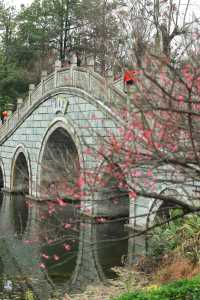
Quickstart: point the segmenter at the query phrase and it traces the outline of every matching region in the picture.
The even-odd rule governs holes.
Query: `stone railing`
[[[66,68],[61,68],[59,62],[56,62],[55,68],[54,72],[47,76],[46,72],[43,71],[41,81],[36,88],[31,84],[29,88],[29,96],[23,103],[19,102],[17,109],[0,128],[0,141],[10,132],[15,129],[15,128],[32,107],[34,105],[42,98],[46,95],[61,87],[72,87],[77,88],[83,90],[89,94],[96,101],[101,102],[104,106],[111,107],[112,104],[119,105],[126,102],[126,94],[125,94],[113,85],[109,83],[109,81],[93,71],[91,68],[87,68],[78,67],[74,66]]]

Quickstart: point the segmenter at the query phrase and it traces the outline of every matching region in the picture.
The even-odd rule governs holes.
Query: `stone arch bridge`
[[[73,66],[69,68],[61,68],[60,63],[56,62],[55,71],[48,76],[43,72],[41,82],[35,87],[30,84],[29,95],[25,102],[19,100],[16,110],[3,125],[0,129],[0,187],[3,192],[3,196],[1,200],[0,223],[1,238],[5,241],[5,249],[2,254],[6,270],[10,269],[12,274],[20,269],[23,273],[34,272],[41,278],[45,279],[45,270],[35,270],[33,266],[41,263],[40,259],[33,263],[30,259],[30,252],[34,258],[40,255],[37,248],[31,247],[24,247],[24,243],[33,240],[39,234],[40,226],[36,221],[41,210],[41,199],[45,200],[47,195],[55,196],[55,186],[62,192],[62,185],[57,186],[64,176],[66,181],[66,169],[71,177],[76,179],[87,170],[97,168],[103,163],[85,155],[88,146],[96,146],[98,134],[105,136],[109,132],[115,132],[118,126],[118,120],[110,108],[112,103],[126,101],[126,94],[114,85],[109,84],[109,80],[103,78],[92,70]],[[87,224],[80,232],[76,261],[71,283],[81,286],[87,276],[89,281],[102,280],[104,276],[94,245],[89,251],[87,244],[97,239],[97,233],[91,224]],[[113,211],[113,207],[108,205],[106,209],[104,205],[93,205],[91,200],[87,202],[87,208],[94,210],[98,216],[106,215],[114,217],[120,214],[129,215],[129,203],[127,194],[126,205],[118,205]],[[40,290],[48,290],[51,285],[48,280],[40,280],[45,282]],[[28,202],[19,197],[17,201],[13,200],[15,194],[26,195]],[[9,252],[16,263],[17,267],[6,257]],[[69,210],[74,214],[72,206]],[[45,299],[44,293],[40,298]]]
[[[31,84],[28,99],[22,103],[18,102],[17,109],[0,129],[0,188],[4,191],[4,196],[1,201],[0,221],[1,237],[6,240],[6,247],[3,254],[10,252],[21,271],[27,273],[27,269],[32,273],[34,264],[30,259],[29,253],[33,252],[32,257],[37,257],[39,249],[24,248],[24,241],[29,241],[38,234],[40,225],[35,222],[40,210],[41,201],[46,195],[53,194],[55,185],[61,181],[67,170],[76,180],[82,171],[99,168],[103,161],[95,160],[85,154],[88,146],[96,146],[98,134],[105,136],[110,132],[116,132],[119,125],[119,121],[111,109],[112,103],[123,103],[127,102],[127,96],[123,91],[121,82],[112,84],[92,70],[73,66],[69,68],[61,68],[59,62],[57,62],[53,73],[48,76],[44,72],[39,84],[36,88]],[[71,282],[81,284],[85,280],[83,274],[87,274],[89,280],[102,279],[104,276],[95,247],[89,250],[86,244],[98,238],[92,224],[88,224],[81,231],[82,238],[77,247],[79,249]],[[125,199],[115,208],[105,202],[93,205],[91,200],[87,204],[93,211],[94,215],[114,217],[119,215],[132,216],[137,213],[146,212],[150,209],[150,204],[144,201],[133,207],[129,204],[128,192]],[[26,194],[31,203],[29,208],[23,200],[13,201],[11,194],[20,192]],[[45,279],[41,290],[48,290],[51,283]],[[13,263],[5,259],[6,269],[12,269]],[[45,278],[45,272],[34,270],[40,278]],[[17,221],[14,214],[23,211]],[[24,253],[23,260],[20,257],[20,253]],[[43,294],[40,299],[45,299]],[[24,263],[24,257],[28,258]]]

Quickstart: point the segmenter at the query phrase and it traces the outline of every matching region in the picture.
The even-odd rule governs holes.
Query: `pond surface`
[[[6,194],[0,202],[1,206],[1,231],[0,250],[3,242],[7,243],[8,251],[0,251],[1,277],[6,278],[15,274],[19,276],[22,271],[22,276],[33,277],[41,281],[46,281],[54,288],[68,287],[69,290],[72,282],[74,287],[86,286],[97,279],[113,278],[117,275],[112,271],[112,267],[124,265],[127,261],[129,244],[127,227],[125,226],[127,219],[115,219],[107,217],[102,221],[101,219],[82,216],[79,209],[71,203],[54,201],[42,203],[31,202],[22,195],[12,195]],[[16,264],[14,271],[10,270],[12,263]],[[7,224],[6,231],[6,236],[3,224]]]

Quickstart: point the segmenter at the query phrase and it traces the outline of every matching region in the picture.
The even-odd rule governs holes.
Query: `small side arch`
[[[173,208],[178,208],[177,205],[176,205],[171,202],[170,203],[168,202],[166,203],[165,201],[154,199],[150,207],[149,212],[146,219],[146,228],[148,229],[154,221],[156,217],[157,216],[158,216],[162,219],[166,219],[166,220],[170,218],[169,214],[169,210]],[[175,197],[180,197],[180,199],[184,199],[184,201],[187,201],[188,195],[187,191],[185,189],[181,188],[178,189],[177,187],[166,187],[159,193],[162,194],[163,194]]]
[[[11,175],[10,190],[13,191],[15,184],[15,172],[16,162],[19,161],[20,155],[22,159],[21,165],[22,164],[27,169],[27,173],[29,173],[24,176],[26,176],[28,175],[27,181],[28,189],[28,194],[31,195],[32,193],[32,178],[31,161],[30,156],[24,145],[20,144],[21,145],[18,145],[14,152],[14,154],[12,159],[11,170]]]
[[[10,188],[12,193],[11,194],[11,216],[14,228],[14,232],[19,239],[23,238],[26,231],[29,217],[29,209],[27,205],[26,199],[26,195],[31,194],[31,187],[32,179],[30,159],[28,152],[23,145],[18,145],[14,153],[12,161],[11,172],[11,184]]]

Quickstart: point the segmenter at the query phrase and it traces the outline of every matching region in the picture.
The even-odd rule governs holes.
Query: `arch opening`
[[[40,178],[40,192],[41,196],[54,196],[61,195],[59,196],[67,195],[68,191],[76,185],[77,181],[80,171],[80,167],[79,163],[78,152],[75,144],[71,137],[68,133],[64,128],[58,127],[60,128],[55,129],[48,139],[45,146],[43,156],[42,155]]]
[[[42,156],[40,170],[40,183],[39,187],[41,198],[47,200],[43,206],[42,211],[43,218],[41,224],[41,234],[40,239],[42,243],[41,252],[41,259],[46,268],[48,275],[56,286],[68,282],[69,281],[76,267],[78,253],[80,230],[80,224],[79,215],[77,212],[76,206],[80,199],[74,197],[78,190],[77,182],[80,175],[80,168],[78,152],[74,142],[67,130],[62,127],[58,127],[51,133],[46,142]]]
[[[28,212],[29,214],[28,207],[26,201],[26,196],[29,192],[29,174],[27,161],[25,156],[23,152],[20,152],[15,162],[13,170],[12,192],[12,200],[13,216],[14,230],[17,236],[21,238],[24,233],[27,225],[28,219]]]
[[[154,200],[152,205],[147,216],[146,223],[146,228],[150,228],[153,225],[160,222],[166,222],[170,221],[171,217],[172,217],[171,214],[174,209],[177,209],[182,210],[182,206],[178,206],[174,203],[169,201],[155,200]],[[183,195],[182,195],[176,190],[172,188],[166,188],[159,194],[164,195],[171,196],[180,200],[183,198]]]

